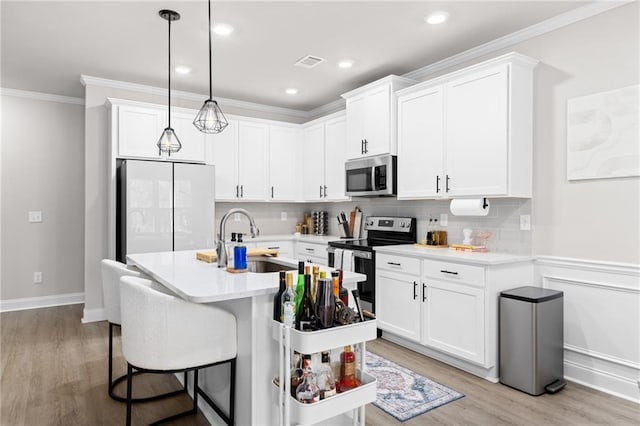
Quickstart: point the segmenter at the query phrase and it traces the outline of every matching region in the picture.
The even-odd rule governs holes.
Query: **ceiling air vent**
[[[310,55],[307,55],[297,61],[294,65],[309,69],[314,67],[324,61],[324,59]]]

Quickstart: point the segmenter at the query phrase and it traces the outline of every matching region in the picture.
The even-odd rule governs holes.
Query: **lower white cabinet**
[[[377,270],[376,275],[376,312],[379,328],[413,341],[420,342],[421,338],[421,314],[422,304],[417,295],[421,277],[383,270]]]
[[[480,364],[484,363],[485,354],[484,289],[450,282],[429,279],[425,277],[420,296],[424,298],[424,304],[421,339],[423,344]]]
[[[415,345],[412,349],[426,348],[475,366],[477,370],[467,370],[497,381],[497,306],[500,291],[525,285],[532,285],[533,268],[530,260],[517,259],[511,264],[486,265],[470,264],[458,259],[454,261],[438,260],[385,253],[377,253],[376,280],[376,314],[379,328]]]
[[[296,241],[295,246],[295,258],[299,261],[309,261],[316,264],[327,266],[328,264],[328,255],[327,250],[328,244],[324,242],[318,243],[312,243],[304,241]]]

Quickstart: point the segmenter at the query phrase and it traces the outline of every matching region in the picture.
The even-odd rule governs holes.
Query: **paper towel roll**
[[[451,213],[455,216],[487,216],[489,212],[489,204],[488,200],[480,198],[482,199],[455,199],[451,200],[450,209]]]

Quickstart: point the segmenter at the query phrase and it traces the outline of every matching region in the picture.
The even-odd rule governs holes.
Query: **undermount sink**
[[[247,266],[248,272],[259,273],[270,273],[282,271],[292,271],[297,270],[297,268],[282,264],[281,262],[278,262],[277,258],[265,258],[253,259],[249,258],[247,262]]]

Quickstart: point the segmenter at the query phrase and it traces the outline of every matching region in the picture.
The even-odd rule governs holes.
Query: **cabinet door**
[[[422,337],[424,344],[451,354],[480,364],[484,364],[485,352],[484,290],[455,283],[426,279],[426,306],[423,314]]]
[[[213,248],[215,238],[214,183],[214,166],[199,164],[174,163],[174,250],[183,250]]]
[[[325,127],[325,189],[324,194],[326,200],[337,201],[350,199],[345,194],[345,188],[346,134],[346,118],[341,117],[326,122]]]
[[[319,124],[304,130],[302,157],[302,163],[303,199],[306,201],[314,201],[323,200],[324,188],[324,124]]]
[[[122,157],[132,157],[151,158],[156,159],[160,158],[157,143],[166,124],[165,118],[167,113],[164,110],[125,105],[119,105],[118,110],[118,155]]]
[[[365,140],[365,150],[364,155],[368,156],[391,153],[391,141],[390,122],[391,118],[390,103],[391,89],[389,85],[385,85],[366,93],[365,100],[364,131],[363,136]]]
[[[470,195],[485,196],[507,194],[508,156],[508,66],[505,65],[452,82],[447,85],[446,130],[446,172],[450,179],[448,195]]]
[[[364,156],[363,146],[365,115],[365,101],[364,97],[355,98],[347,100],[346,108],[347,120],[347,158],[350,159],[359,158]]]
[[[298,130],[291,128],[285,127],[269,126],[269,199],[281,201],[293,201],[297,200],[298,190],[297,167],[296,162],[298,146]]]
[[[196,162],[205,162],[205,144],[206,134],[199,131],[193,124],[193,119],[198,111],[194,111],[193,114],[181,112],[172,112],[171,122],[172,126],[182,145],[182,147],[180,151],[171,155],[171,159]]]
[[[238,162],[240,193],[241,200],[267,200],[267,162],[268,158],[267,153],[268,145],[267,141],[268,127],[262,123],[243,122],[239,122],[238,133],[239,146],[238,153]]]
[[[215,194],[216,200],[236,200],[239,193],[238,184],[237,157],[238,135],[238,122],[235,120],[229,120],[229,124],[223,132],[212,136],[213,146],[213,159],[215,167]]]
[[[414,198],[437,197],[444,193],[442,165],[444,160],[443,155],[443,91],[441,85],[398,99],[398,168],[397,172],[398,180],[398,198],[410,199]]]
[[[377,270],[375,283],[376,289],[376,316],[378,320],[378,327],[383,330],[414,341],[420,342],[421,306],[419,295],[419,277],[389,272],[382,270]]]

